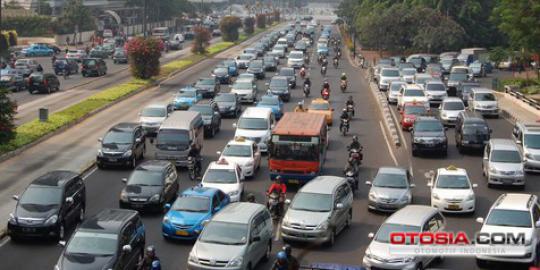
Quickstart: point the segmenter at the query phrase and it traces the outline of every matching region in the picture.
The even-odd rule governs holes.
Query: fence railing
[[[504,88],[505,93],[507,93],[520,100],[526,103],[537,110],[540,110],[540,102],[526,96],[518,91],[517,92],[518,87],[514,85],[505,85]]]

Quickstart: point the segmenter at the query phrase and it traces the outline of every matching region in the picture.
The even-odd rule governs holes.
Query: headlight
[[[157,194],[153,195],[152,197],[150,197],[149,201],[152,202],[156,202],[160,201],[161,196],[159,195],[161,194]]]
[[[498,170],[496,168],[492,167],[490,167],[489,170],[490,174],[491,173],[497,174],[498,172]]]
[[[408,257],[399,259],[401,261],[405,263],[408,263],[414,261],[414,257]]]
[[[250,167],[253,166],[254,162],[253,161],[250,161],[246,162],[245,166],[246,166]]]
[[[170,219],[169,221],[169,216],[167,215],[166,214],[163,218],[163,223],[167,223],[165,224],[169,223]]]
[[[525,157],[528,159],[534,160],[533,156],[531,156],[533,155],[529,153],[525,153]]]
[[[366,250],[365,255],[367,258],[371,259],[372,257],[370,250],[368,250],[370,249]]]
[[[195,256],[191,251],[188,258],[188,261],[195,263],[199,263],[199,261],[197,257],[198,256]]]
[[[437,193],[432,193],[432,195],[433,199],[440,200],[440,198]]]
[[[466,201],[471,201],[475,199],[475,197],[474,193],[470,193],[466,198]]]
[[[127,192],[123,191],[122,191],[120,195],[120,200],[123,201],[128,201],[128,197]]]
[[[243,262],[243,258],[241,257],[237,257],[233,259],[227,264],[227,267],[239,267],[241,266]]]
[[[289,227],[290,227],[290,223],[288,219],[288,216],[285,216],[282,221],[282,226]]]
[[[377,195],[376,197],[375,193],[371,192],[369,194],[369,199],[375,201],[377,200]]]
[[[319,225],[317,228],[317,229],[322,230],[327,230],[329,226],[329,225],[328,221],[325,221],[320,224]]]
[[[422,143],[422,139],[420,138],[414,137],[413,139],[414,143]]]
[[[13,213],[10,213],[9,216],[8,222],[11,224],[15,225],[17,224],[17,220]]]
[[[97,153],[98,157],[102,157],[103,155],[103,153],[101,149],[98,149]]]
[[[132,154],[132,150],[127,150],[129,151],[124,152],[123,157],[130,157]]]
[[[234,196],[239,194],[239,191],[237,190],[233,191],[228,193],[229,196]]]
[[[441,115],[441,117],[447,117],[447,116],[446,112],[442,112]]]
[[[408,202],[409,200],[409,195],[404,195],[406,196],[402,196],[400,200],[402,202]]]
[[[60,267],[57,265],[55,265],[54,268],[54,270],[60,270]]]
[[[45,225],[49,225],[54,224],[58,221],[58,215],[54,215],[52,216],[45,221]]]

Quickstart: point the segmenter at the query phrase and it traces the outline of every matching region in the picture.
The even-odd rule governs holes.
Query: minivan
[[[491,135],[492,131],[489,127],[487,122],[482,116],[475,112],[467,111],[461,111],[456,118],[455,127],[455,135],[456,145],[460,153],[462,153],[467,149],[473,150],[475,149],[482,150],[489,140]]]
[[[244,202],[230,204],[219,211],[205,226],[193,247],[189,255],[187,269],[240,269],[245,270],[252,269],[256,269],[257,264],[262,260],[268,260],[271,255],[272,243],[273,223],[269,212],[265,206],[261,204]]]
[[[107,67],[106,63],[103,59],[99,58],[86,58],[82,60],[82,69],[81,73],[83,77],[91,76],[94,75],[98,77],[107,74]]]
[[[271,131],[275,123],[275,120],[271,108],[254,107],[250,107],[245,110],[242,114],[238,120],[238,122],[233,124],[233,127],[236,128],[235,137],[239,137],[240,136],[257,143],[259,148],[261,152],[268,152],[268,142],[270,138]]]
[[[317,244],[324,243],[330,246],[334,244],[336,236],[344,229],[351,225],[353,211],[352,207],[353,199],[353,193],[350,186],[345,178],[333,176],[318,176],[311,180],[299,190],[292,201],[286,199],[285,203],[289,206],[281,224],[281,235],[284,241],[289,241],[293,240],[298,241],[312,242]]]
[[[540,171],[540,123],[526,123],[516,122],[516,123],[513,129],[512,135],[515,141],[521,148],[524,157],[525,163],[525,170],[529,172],[536,172]]]
[[[156,149],[155,158],[159,160],[170,160],[177,166],[187,167],[187,158],[191,151],[201,152],[203,146],[204,124],[201,114],[195,111],[174,111],[161,125],[156,136]]]
[[[523,157],[516,143],[510,139],[491,139],[485,148],[483,156],[482,169],[483,175],[487,178],[488,186],[497,185],[525,186]]]

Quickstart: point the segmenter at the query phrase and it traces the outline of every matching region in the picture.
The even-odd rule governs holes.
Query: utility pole
[[[147,36],[147,14],[148,4],[148,0],[144,0],[143,18],[143,32],[145,39]]]

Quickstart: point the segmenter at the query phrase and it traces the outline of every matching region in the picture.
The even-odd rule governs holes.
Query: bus
[[[321,173],[323,163],[325,159],[328,143],[327,126],[325,116],[321,114],[317,114],[302,112],[286,112],[273,129],[269,143],[269,162],[270,178],[273,179],[279,175],[286,184],[303,184],[312,179]]]

